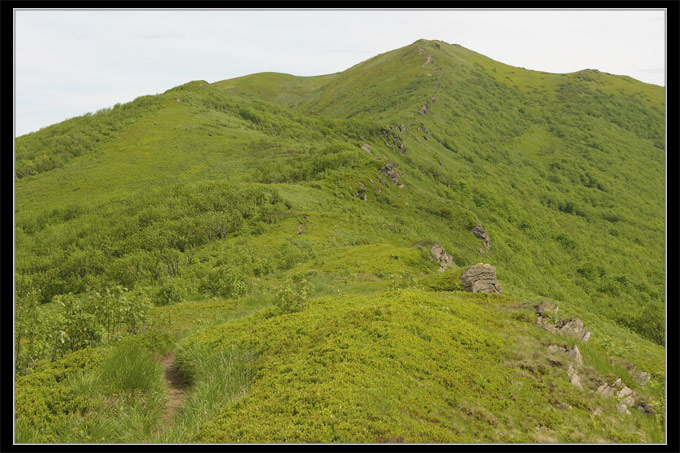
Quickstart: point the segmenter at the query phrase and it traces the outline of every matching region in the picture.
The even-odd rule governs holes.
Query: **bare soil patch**
[[[184,404],[186,397],[184,390],[186,386],[186,381],[181,371],[175,367],[175,353],[171,352],[164,356],[160,357],[159,362],[163,368],[167,387],[168,397],[166,403],[166,408],[163,417],[167,424],[171,425],[174,417],[180,408]]]

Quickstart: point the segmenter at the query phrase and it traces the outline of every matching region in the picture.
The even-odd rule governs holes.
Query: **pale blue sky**
[[[572,72],[587,68],[629,76],[647,83],[665,86],[665,11],[658,10],[551,10],[547,11],[531,10],[268,10],[15,10],[15,135],[21,135],[78,115],[132,100],[138,96],[158,93],[192,80],[217,81],[263,71],[282,72],[305,76],[339,72],[378,54],[407,45],[420,38],[456,43],[504,63],[529,69],[560,73]]]

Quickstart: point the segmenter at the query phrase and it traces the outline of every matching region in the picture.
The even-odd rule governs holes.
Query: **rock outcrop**
[[[435,260],[439,265],[438,271],[443,272],[449,267],[455,264],[451,255],[446,252],[441,244],[435,243],[430,249],[431,254]]]
[[[579,375],[576,372],[575,368],[570,364],[568,368],[568,373],[567,371],[569,381],[573,386],[578,388],[582,388],[581,380]]]
[[[562,319],[558,321],[555,325],[555,329],[560,332],[567,335],[575,337],[584,342],[587,342],[590,337],[592,332],[585,327],[583,321],[575,317],[571,317],[573,318]]]
[[[491,251],[490,246],[490,239],[488,235],[482,225],[480,221],[478,221],[477,224],[471,231],[477,238],[483,241],[483,245],[487,252]]]
[[[654,406],[650,403],[642,399],[637,393],[626,386],[619,377],[614,382],[605,382],[597,388],[596,392],[602,396],[607,398],[616,397],[618,400],[618,404],[617,409],[622,413],[631,414],[628,410],[629,406],[635,408],[647,414],[652,415],[654,414]]]
[[[566,354],[569,358],[571,363],[569,363],[567,373],[569,381],[574,387],[583,388],[581,376],[576,372],[584,366],[584,361],[577,346],[575,345],[571,348],[564,346],[559,346],[554,344],[548,345],[548,350],[552,353]],[[562,361],[551,360],[552,365],[562,366]]]
[[[586,328],[582,320],[575,317],[557,320],[555,324],[552,323],[551,316],[557,313],[558,308],[554,301],[543,301],[534,307],[537,315],[536,325],[549,331],[554,333],[559,332],[576,338],[583,342],[587,342],[591,336],[592,332]]]
[[[479,263],[469,267],[461,276],[460,280],[464,285],[465,290],[468,292],[481,292],[502,294],[502,289],[500,284],[496,278],[496,271],[494,267],[488,264]]]

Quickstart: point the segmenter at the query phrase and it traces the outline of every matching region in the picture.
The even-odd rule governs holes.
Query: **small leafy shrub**
[[[227,298],[234,297],[238,297],[244,295],[247,291],[247,285],[245,275],[240,270],[228,267],[221,266],[210,271],[205,278],[203,285],[203,289],[215,295]]]
[[[169,279],[164,281],[162,285],[157,289],[153,297],[154,306],[163,306],[178,303],[187,295],[185,289],[179,281],[175,279]]]
[[[304,305],[312,290],[312,285],[304,278],[290,279],[282,285],[277,291],[275,299],[275,305],[279,307],[285,313],[304,311]]]

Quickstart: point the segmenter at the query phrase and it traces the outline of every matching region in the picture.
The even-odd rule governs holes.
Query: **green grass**
[[[574,343],[533,326],[534,314],[522,301],[557,300],[561,316],[579,316],[594,333],[589,343],[579,346],[592,375],[614,376],[664,408],[665,269],[664,88],[593,70],[554,75],[505,65],[457,45],[421,40],[331,75],[306,78],[268,72],[210,84],[196,81],[16,138],[16,298],[20,353],[17,386],[17,438],[22,441],[203,442],[663,442],[663,416],[619,415],[614,404],[572,389],[562,369],[553,369],[544,350],[550,342]],[[192,377],[185,407],[170,430],[159,421],[164,405],[163,377],[153,358],[176,348],[181,365]],[[505,296],[463,295],[458,278],[467,266],[481,262],[494,265]],[[304,310],[283,315],[273,305],[278,291],[303,279],[311,284]],[[126,321],[115,335],[97,334],[104,324],[97,308],[115,302],[115,293]],[[428,250],[433,242],[441,243],[457,264],[440,274]],[[653,376],[644,389],[632,380],[621,358]],[[123,299],[155,303],[148,313],[124,313]],[[490,253],[470,231],[480,221],[491,238]],[[380,170],[389,162],[397,168],[397,186]],[[74,353],[63,344],[91,346]],[[132,291],[106,293],[120,284]]]

